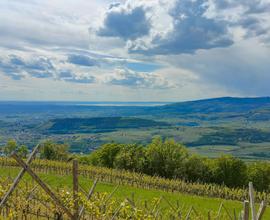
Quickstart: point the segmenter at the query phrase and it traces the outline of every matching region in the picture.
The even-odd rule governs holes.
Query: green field
[[[170,203],[176,206],[178,200],[181,207],[182,205],[186,211],[192,206],[202,214],[206,216],[209,210],[217,212],[219,207],[222,201],[228,210],[233,213],[234,208],[238,214],[242,207],[241,202],[229,200],[225,200],[213,198],[202,197],[198,196],[194,196],[178,193],[171,193],[158,190],[149,189],[149,190],[126,186],[120,186],[114,195],[116,199],[121,201],[128,197],[131,198],[131,196],[134,192],[134,197],[137,205],[144,204],[144,201],[151,201],[155,198],[165,197]],[[61,176],[50,174],[45,174],[39,173],[39,176],[51,187],[55,189],[60,188],[67,187],[71,189],[72,185],[72,176]],[[1,167],[0,169],[1,177],[8,177],[14,178],[18,172],[20,168],[5,168]],[[102,182],[97,184],[96,192],[112,192],[116,185]],[[81,186],[87,191],[88,191],[94,181],[89,179],[80,177],[79,181]],[[166,209],[171,208],[164,199],[161,204],[162,209]],[[270,219],[270,209],[266,210],[265,219]],[[26,174],[24,180],[28,181],[32,181],[30,176]]]
[[[270,143],[261,143],[257,144],[247,143],[241,142],[238,146],[226,145],[208,145],[188,148],[191,153],[195,153],[204,156],[213,158],[218,157],[225,154],[234,155],[232,156],[238,157],[245,160],[268,160],[270,153]]]

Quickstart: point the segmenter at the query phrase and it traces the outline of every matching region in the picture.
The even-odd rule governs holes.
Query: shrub
[[[114,162],[117,155],[122,147],[122,145],[114,143],[107,143],[109,144],[102,145],[99,149],[95,151],[90,159],[92,164],[110,168],[113,168],[114,166]]]
[[[213,172],[214,176],[214,182],[220,184],[224,184],[229,187],[242,187],[242,186],[247,184],[247,166],[244,161],[241,160],[237,158],[230,156],[220,156],[222,157],[213,160],[214,162]]]
[[[68,149],[69,149],[68,145],[64,144],[58,144],[51,141],[47,141],[42,144],[40,156],[41,159],[54,160],[61,160],[59,161],[67,160],[69,157]]]
[[[270,192],[270,164],[265,162],[255,162],[257,163],[253,163],[248,166],[248,176],[249,181],[253,182],[254,185],[257,190],[261,191],[265,191]]]
[[[185,177],[185,163],[188,157],[188,153],[186,148],[182,145],[177,143],[172,139],[168,139],[163,142],[161,138],[157,137],[147,146],[146,150],[147,168],[146,173],[152,175],[156,175],[168,178],[177,177]]]
[[[14,151],[16,150],[17,146],[17,144],[15,140],[11,139],[9,140],[8,141],[4,147],[4,153],[5,155],[9,155]]]
[[[187,167],[185,168],[186,178],[187,180],[193,182],[211,182],[212,176],[211,170],[207,162],[209,161],[206,159],[201,158],[201,157],[196,155],[192,155],[187,161],[185,165]]]
[[[114,165],[115,168],[129,170],[139,172],[144,172],[146,168],[146,163],[145,150],[143,146],[134,144],[126,144],[128,145],[123,145],[122,147],[115,158]]]

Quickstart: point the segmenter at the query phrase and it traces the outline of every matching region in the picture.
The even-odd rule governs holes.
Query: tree
[[[207,160],[195,155],[192,155],[187,161],[185,164],[185,168],[186,178],[188,181],[195,182],[209,182],[211,178],[211,174],[209,166],[207,164]]]
[[[248,168],[249,181],[253,182],[255,189],[259,191],[263,191],[270,192],[270,164],[265,162],[257,162],[249,165]]]
[[[92,158],[91,158],[94,164],[94,165],[105,166],[103,167],[113,168],[115,159],[122,146],[122,145],[114,143],[110,143],[102,146],[101,147],[101,148],[94,152]]]
[[[69,148],[69,146],[65,144],[58,144],[51,141],[47,141],[42,145],[41,150],[40,157],[41,159],[54,160],[67,160],[69,156],[68,150]]]
[[[153,139],[151,143],[147,147],[146,152],[147,164],[148,170],[147,168],[147,173],[151,175],[157,175],[168,178],[177,177],[185,177],[185,162],[188,157],[188,153],[186,149],[183,145],[176,143],[173,139],[168,139],[163,142],[161,138],[158,137]]]
[[[213,172],[214,176],[214,182],[220,184],[224,184],[229,187],[241,187],[247,184],[247,165],[241,160],[237,158],[230,156],[223,156],[214,160]]]
[[[12,139],[8,140],[8,141],[4,147],[4,153],[5,155],[9,155],[16,150],[17,146],[17,144],[15,140]]]
[[[20,157],[25,158],[26,158],[28,153],[28,149],[27,146],[23,145],[22,145],[17,149],[17,153]]]
[[[135,144],[127,144],[122,147],[115,158],[114,165],[115,168],[129,170],[139,172],[144,172],[146,163],[145,152],[145,150],[143,146]]]

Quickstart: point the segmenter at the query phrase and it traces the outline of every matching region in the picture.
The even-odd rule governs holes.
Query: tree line
[[[80,161],[85,164],[132,171],[146,174],[154,176],[158,176],[173,179],[177,178],[191,182],[214,183],[234,188],[239,187],[245,187],[249,181],[253,182],[257,190],[262,191],[270,192],[270,163],[266,162],[254,162],[248,163],[238,158],[228,155],[223,155],[217,158],[207,158],[189,153],[187,149],[184,145],[177,143],[172,139],[163,140],[159,137],[152,139],[152,142],[145,146],[136,144],[126,144],[110,143],[102,145],[100,148],[86,156],[80,157]]]
[[[249,181],[252,181],[258,191],[263,191],[270,192],[270,162],[252,162],[248,163],[238,158],[228,155],[224,155],[217,158],[207,158],[189,153],[185,146],[176,142],[172,139],[163,140],[159,137],[155,137],[148,145],[109,143],[105,144],[96,150],[87,155],[73,155],[68,152],[69,146],[66,144],[58,144],[51,141],[47,141],[43,143],[39,156],[42,159],[68,161],[74,157],[78,157],[79,161],[84,164],[131,171],[156,176],[164,177],[170,179],[181,179],[190,182],[214,183],[234,188],[239,187],[243,187],[247,185]],[[27,147],[25,151],[25,146],[17,146],[15,141],[10,140],[3,149],[6,155],[15,150],[24,158],[27,154]]]

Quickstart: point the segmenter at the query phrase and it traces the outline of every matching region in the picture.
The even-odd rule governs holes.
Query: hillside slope
[[[182,102],[170,104],[154,108],[157,110],[179,113],[187,114],[198,113],[205,113],[203,114],[212,113],[218,113],[225,112],[229,113],[236,112],[234,113],[246,112],[250,111],[266,109],[270,111],[270,97],[248,98],[221,97],[223,98],[206,99],[202,100]]]

